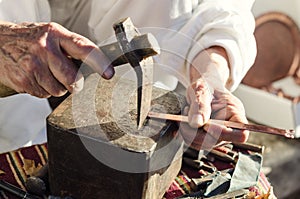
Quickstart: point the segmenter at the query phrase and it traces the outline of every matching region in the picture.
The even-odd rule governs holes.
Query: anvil
[[[139,122],[138,129],[136,121],[145,120],[151,104],[151,109],[171,114],[179,114],[185,103],[184,97],[173,92],[166,91],[158,88],[153,88],[153,92],[143,92],[148,87],[152,87],[151,77],[147,76],[147,70],[152,60],[140,55],[146,51],[141,47],[132,53],[137,48],[129,45],[133,39],[132,35],[135,31],[127,20],[121,21],[122,25],[114,25],[121,49],[125,56],[125,62],[129,62],[133,66],[138,78],[138,89],[135,82],[121,77],[114,76],[111,80],[103,80],[96,74],[92,74],[86,79],[84,88],[81,92],[71,95],[59,105],[47,119],[47,126],[49,161],[49,181],[51,194],[61,196],[71,196],[75,198],[84,198],[151,199],[161,198],[181,168],[181,159],[183,142],[178,133],[178,127],[176,122],[147,119],[143,122]],[[145,101],[150,104],[138,104]],[[124,41],[131,37],[131,41]],[[141,96],[147,96],[143,100]],[[140,68],[143,72],[141,77]],[[126,38],[123,37],[126,32]],[[145,113],[139,114],[140,111]]]
[[[178,124],[170,121],[162,121],[147,119],[141,129],[137,131],[136,124],[135,102],[136,98],[135,82],[121,78],[115,77],[108,81],[93,74],[87,78],[84,90],[75,95],[71,95],[59,105],[47,119],[49,178],[51,194],[76,198],[144,199],[160,199],[178,173],[181,167],[183,141],[178,134]],[[181,108],[185,102],[183,96],[154,87],[152,97],[151,108],[173,114],[181,113]],[[127,106],[119,102],[124,100],[128,102]],[[114,114],[120,114],[117,120]]]

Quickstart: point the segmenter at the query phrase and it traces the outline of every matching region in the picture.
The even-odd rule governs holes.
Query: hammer
[[[99,46],[100,50],[104,53],[111,62],[113,66],[117,66],[125,64],[131,62],[128,58],[128,54],[132,55],[133,54],[138,55],[134,58],[138,59],[137,61],[139,62],[149,57],[159,54],[160,52],[159,46],[157,41],[154,36],[150,33],[146,33],[148,34],[138,35],[134,35],[134,36],[129,42],[128,40],[128,45],[131,47],[129,52],[125,52],[121,45],[119,40],[116,42],[102,46]],[[17,92],[10,88],[0,83],[0,97],[4,97],[12,95],[17,94]],[[130,17],[123,20],[126,21],[130,21]],[[129,34],[133,34],[131,33],[126,33]],[[132,29],[128,30],[132,31]]]

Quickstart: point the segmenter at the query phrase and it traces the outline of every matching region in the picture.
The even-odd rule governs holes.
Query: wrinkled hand
[[[83,86],[83,76],[70,58],[81,60],[90,66],[96,72],[100,74],[104,78],[108,79],[113,76],[114,71],[109,61],[94,43],[84,37],[69,31],[60,25],[55,23],[35,23],[27,24],[0,24],[0,54],[1,58],[0,67],[0,82],[20,93],[28,93],[35,96],[44,98],[52,96],[62,96],[68,91],[72,93],[81,90]]]
[[[207,122],[210,118],[215,119],[247,123],[245,112],[242,102],[229,91],[225,88],[227,79],[226,74],[227,73],[220,69],[223,67],[219,65],[226,62],[213,60],[205,54],[204,57],[200,55],[198,60],[207,67],[207,71],[204,70],[204,75],[196,74],[197,72],[202,73],[193,66],[191,68],[191,77],[192,82],[190,86],[188,87],[186,96],[189,107],[185,111],[189,119],[189,124],[180,123],[180,132],[187,145],[198,150],[203,149],[210,149],[223,141],[236,142],[244,142],[247,140],[249,131],[239,130],[228,128],[222,125],[214,124],[208,125]],[[216,74],[220,75],[218,78]]]

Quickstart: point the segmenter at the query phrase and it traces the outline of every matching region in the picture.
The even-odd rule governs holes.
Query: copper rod
[[[252,124],[247,124],[229,121],[211,119],[205,124],[216,124],[223,125],[230,128],[242,130],[248,130],[253,132],[257,132],[270,134],[283,136],[287,138],[294,138],[295,131],[292,129],[283,129],[266,126],[262,125]],[[180,122],[188,122],[188,116],[170,114],[154,112],[149,111],[151,112],[148,113],[148,117],[153,118],[165,120],[168,120]]]

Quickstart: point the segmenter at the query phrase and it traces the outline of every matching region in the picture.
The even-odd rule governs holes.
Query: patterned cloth
[[[4,180],[25,190],[25,182],[27,178],[27,176],[23,167],[24,165],[24,161],[27,160],[32,160],[35,162],[36,166],[39,164],[43,165],[46,164],[48,157],[47,149],[47,145],[45,144],[41,144],[43,145],[37,145],[10,152],[6,153],[0,155],[0,174],[0,179]],[[19,198],[15,196],[1,190],[0,193],[0,199],[19,199]]]
[[[34,161],[36,167],[37,166],[46,164],[48,157],[47,148],[47,144],[43,144],[41,145],[36,145],[29,147],[6,153],[0,155],[0,179],[4,180],[25,190],[25,183],[27,176],[24,166],[26,160],[30,160]],[[190,178],[195,177],[199,177],[204,174],[198,171],[189,167],[183,166],[182,169],[178,175],[164,195],[164,199],[174,199],[178,197],[183,195],[192,193],[192,189],[190,183]],[[262,193],[267,193],[271,187],[270,184],[264,174],[261,173],[259,179],[257,186],[260,190],[258,190]],[[0,190],[0,199],[19,199],[11,194]],[[220,161],[219,163],[219,167],[228,168],[228,166],[224,166]]]
[[[193,193],[193,189],[191,188],[191,184],[190,182],[192,177],[194,178],[198,178],[204,175],[188,167],[183,166],[180,172],[164,195],[164,199],[174,199],[176,198],[184,195]],[[253,191],[262,194],[267,194],[272,189],[271,185],[266,177],[263,173],[260,173],[260,175],[256,186],[254,187],[249,188],[250,191]],[[276,198],[273,193],[271,193],[269,198],[275,199]],[[263,197],[258,196],[255,198],[263,198]],[[267,199],[269,197],[266,197],[263,199]]]

